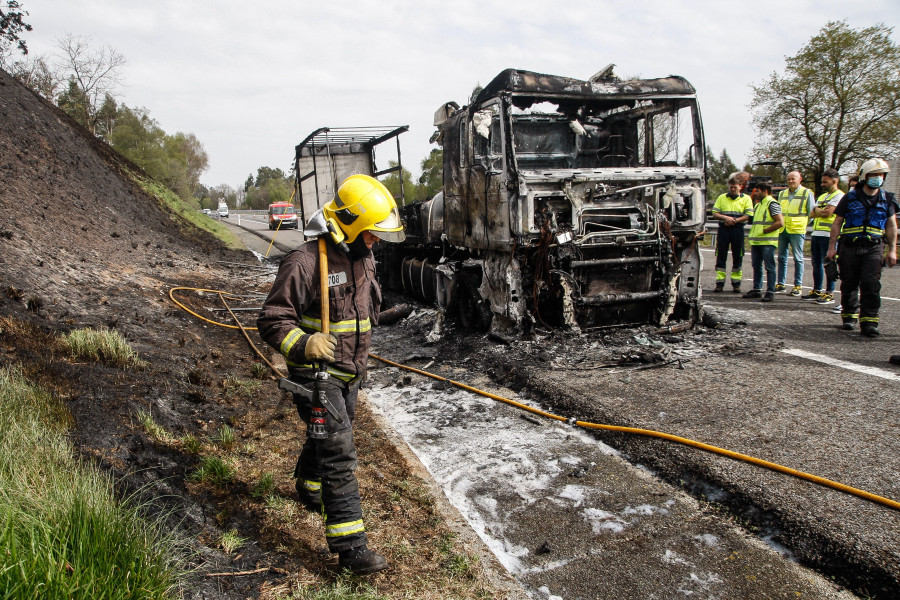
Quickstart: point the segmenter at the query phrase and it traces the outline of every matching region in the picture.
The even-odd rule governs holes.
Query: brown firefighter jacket
[[[310,334],[321,330],[320,290],[318,244],[317,240],[311,240],[292,251],[283,258],[277,275],[257,321],[258,332],[266,342],[281,352],[292,372],[304,371],[315,367],[305,356],[305,350]],[[330,333],[336,337],[335,361],[327,366],[330,374],[348,382],[365,375],[372,326],[377,317],[381,301],[381,291],[375,279],[375,261],[370,251],[364,258],[355,260],[329,242],[326,246],[328,259]]]

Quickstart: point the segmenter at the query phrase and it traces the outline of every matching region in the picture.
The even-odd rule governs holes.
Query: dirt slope
[[[193,544],[192,566],[198,568],[185,598],[269,598],[306,584],[335,580],[335,561],[325,552],[319,516],[295,509],[291,474],[303,431],[289,396],[280,395],[272,378],[258,372],[245,341],[230,330],[205,325],[175,307],[166,294],[173,286],[265,292],[266,280],[241,278],[225,263],[259,264],[250,253],[227,250],[208,234],[179,224],[124,174],[138,169],[73,122],[69,117],[0,71],[0,365],[22,364],[27,375],[65,399],[75,422],[72,437],[81,453],[121,479],[126,492],[138,491],[151,502],[151,510],[166,511],[171,521]],[[360,475],[370,537],[396,566],[371,580],[380,594],[411,594],[410,585],[424,585],[434,597],[503,596],[477,577],[482,568],[457,541],[436,510],[431,492],[363,409],[359,418]],[[150,365],[145,371],[129,371],[75,361],[62,356],[54,340],[59,333],[86,326],[117,328]],[[221,487],[189,481],[203,455],[221,455],[235,470],[234,482]],[[229,555],[218,547],[221,532],[232,529],[247,541],[241,549]],[[172,437],[155,439],[140,426],[137,414],[146,410]],[[249,493],[266,472],[274,475],[275,487],[269,501]],[[215,441],[226,424],[234,429],[237,439],[229,449]],[[239,577],[208,576],[213,572],[254,571]],[[186,434],[197,438],[200,450],[180,441]],[[452,563],[458,569],[452,582],[445,568]]]

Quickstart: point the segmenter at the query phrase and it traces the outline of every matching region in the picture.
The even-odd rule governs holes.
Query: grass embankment
[[[141,517],[141,507],[133,502],[117,501],[112,483],[107,476],[79,461],[64,434],[70,417],[59,400],[28,383],[18,370],[2,367],[0,371],[0,549],[0,597],[31,599],[161,599],[174,597],[181,569],[176,557],[174,538],[164,532],[160,522],[150,522]]]
[[[243,250],[244,246],[235,234],[219,222],[196,210],[188,205],[174,192],[158,182],[146,178],[134,173],[129,173],[133,180],[148,194],[158,199],[162,207],[174,215],[176,219],[189,223],[196,228],[210,233],[221,241],[230,249]]]

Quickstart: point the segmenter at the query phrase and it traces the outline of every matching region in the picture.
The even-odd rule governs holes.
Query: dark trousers
[[[344,422],[340,424],[329,414],[326,420],[327,439],[314,439],[307,437],[302,448],[294,475],[302,480],[321,482],[321,496],[326,529],[326,539],[331,552],[337,552],[367,544],[367,539],[363,527],[358,482],[355,475],[357,456],[353,438],[352,423],[354,419],[358,392],[358,384],[348,385],[331,377],[325,384],[327,398],[342,416]],[[311,414],[311,401],[294,394],[299,416],[307,424]],[[315,387],[315,381],[293,377],[295,381],[311,389]]]
[[[816,236],[814,235],[810,237],[811,247],[811,261],[813,273],[813,289],[816,291],[826,291],[831,294],[835,289],[836,281],[828,279],[826,282],[824,266],[828,249],[830,238],[829,236]]]
[[[751,261],[754,273],[753,280],[753,289],[762,291],[763,281],[763,272],[765,271],[767,282],[766,291],[774,293],[776,280],[776,263],[775,258],[776,246],[772,245],[751,245]]]
[[[880,242],[873,245],[861,243],[854,244],[845,238],[839,241],[838,257],[841,281],[842,321],[853,322],[858,318],[862,324],[867,322],[877,324],[880,307],[881,276],[883,259],[883,247]]]
[[[724,283],[727,263],[727,255],[730,248],[732,255],[732,271],[731,275],[732,285],[739,286],[742,278],[742,261],[744,253],[744,229],[742,225],[727,227],[720,224],[717,234],[715,271],[717,272],[716,283]]]

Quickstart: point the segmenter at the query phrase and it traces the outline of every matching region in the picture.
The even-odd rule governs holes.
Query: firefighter
[[[834,212],[836,217],[831,226],[829,249],[827,259],[831,260],[837,256],[841,280],[842,314],[843,330],[853,330],[859,320],[861,334],[871,337],[879,336],[878,315],[880,307],[881,272],[884,264],[893,267],[897,260],[896,250],[897,230],[895,215],[898,209],[894,196],[881,189],[890,170],[888,164],[882,159],[874,158],[862,163],[859,173],[860,181],[840,201]]]
[[[804,272],[804,246],[806,231],[809,219],[809,214],[816,203],[813,192],[807,188],[801,185],[802,175],[797,171],[791,171],[787,176],[787,188],[781,191],[778,196],[785,222],[784,228],[779,235],[778,252],[778,279],[775,292],[786,292],[785,284],[787,272],[788,251],[790,248],[794,261],[794,285],[789,295],[797,297],[801,296],[802,290],[801,286]]]
[[[359,386],[365,378],[372,324],[377,318],[382,293],[375,279],[375,262],[370,248],[379,240],[402,241],[405,237],[395,201],[389,191],[376,179],[363,175],[351,175],[340,185],[336,197],[313,215],[304,235],[324,237],[328,273],[321,273],[319,240],[308,241],[283,257],[279,271],[257,321],[260,336],[284,356],[289,369],[290,381],[313,393],[293,393],[298,412],[307,425],[307,434],[295,470],[299,500],[311,510],[321,511],[325,520],[325,535],[330,552],[339,554],[339,565],[359,575],[377,572],[387,567],[386,559],[368,548],[356,476],[357,458],[352,429]],[[328,334],[322,332],[321,277],[327,277]]]
[[[753,211],[752,199],[746,194],[742,193],[742,180],[739,173],[731,175],[728,181],[728,192],[719,196],[716,200],[712,210],[712,218],[720,221],[717,234],[716,253],[717,258],[715,267],[716,273],[716,280],[714,292],[723,292],[726,279],[727,255],[730,248],[732,254],[732,264],[731,279],[732,289],[735,294],[740,292],[742,276],[742,262],[744,251],[744,224],[749,221]]]

